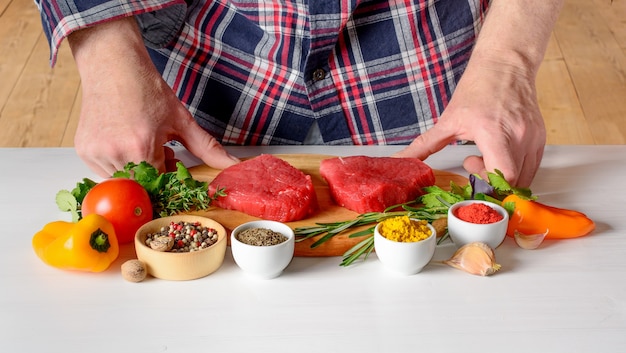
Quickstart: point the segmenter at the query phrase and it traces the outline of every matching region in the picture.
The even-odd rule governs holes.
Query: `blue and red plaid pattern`
[[[260,1],[246,0],[36,0],[42,15],[43,26],[51,45],[52,65],[61,40],[74,30],[124,16],[137,16],[156,67],[199,123],[225,145],[301,144],[313,123],[317,122],[325,144],[406,144],[433,125],[445,108],[466,65],[490,0],[345,0],[337,1],[303,0]]]

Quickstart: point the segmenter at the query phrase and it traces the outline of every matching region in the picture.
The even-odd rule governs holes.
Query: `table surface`
[[[595,233],[583,238],[544,242],[538,250],[522,250],[509,237],[495,252],[503,270],[490,277],[475,276],[433,262],[415,276],[398,276],[384,269],[373,253],[366,261],[344,268],[339,266],[340,258],[295,258],[280,278],[260,280],[248,277],[237,268],[228,249],[224,264],[216,273],[201,279],[182,282],[149,279],[137,284],[124,281],[119,273],[120,259],[134,256],[133,248],[124,247],[121,258],[105,273],[92,274],[63,271],[46,266],[35,255],[30,244],[32,235],[50,221],[69,218],[57,209],[54,200],[57,190],[70,189],[85,176],[99,180],[70,149],[0,149],[0,221],[5,250],[0,257],[0,340],[3,352],[431,352],[440,351],[477,352],[614,352],[626,347],[626,219],[623,208],[626,191],[626,146],[548,146],[532,189],[545,204],[581,210],[597,222]],[[384,156],[396,151],[399,147],[232,147],[231,152],[241,157],[265,153],[311,153]],[[464,157],[477,152],[474,146],[450,146],[425,161],[434,168],[466,175],[461,166]],[[442,260],[453,253],[452,244],[438,246],[434,260]]]

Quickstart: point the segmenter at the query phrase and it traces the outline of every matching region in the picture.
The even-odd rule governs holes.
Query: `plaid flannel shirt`
[[[433,125],[446,106],[469,58],[486,10],[489,0],[342,0],[338,1],[306,0],[255,1],[247,0],[35,0],[42,16],[43,27],[51,45],[51,65],[55,61],[57,49],[63,39],[73,31],[124,16],[135,16],[155,65],[201,126],[227,145],[301,144],[315,121],[326,144],[406,144]]]

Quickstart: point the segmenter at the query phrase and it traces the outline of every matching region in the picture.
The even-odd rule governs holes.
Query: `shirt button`
[[[312,77],[313,81],[316,82],[322,80],[326,77],[326,72],[325,70],[320,68],[321,69],[317,69],[313,72]]]

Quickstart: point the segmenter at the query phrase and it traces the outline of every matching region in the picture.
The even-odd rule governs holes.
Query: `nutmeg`
[[[121,269],[122,277],[126,280],[130,282],[141,282],[146,278],[147,274],[147,270],[146,266],[142,261],[135,259],[131,260],[128,260],[121,265]]]

